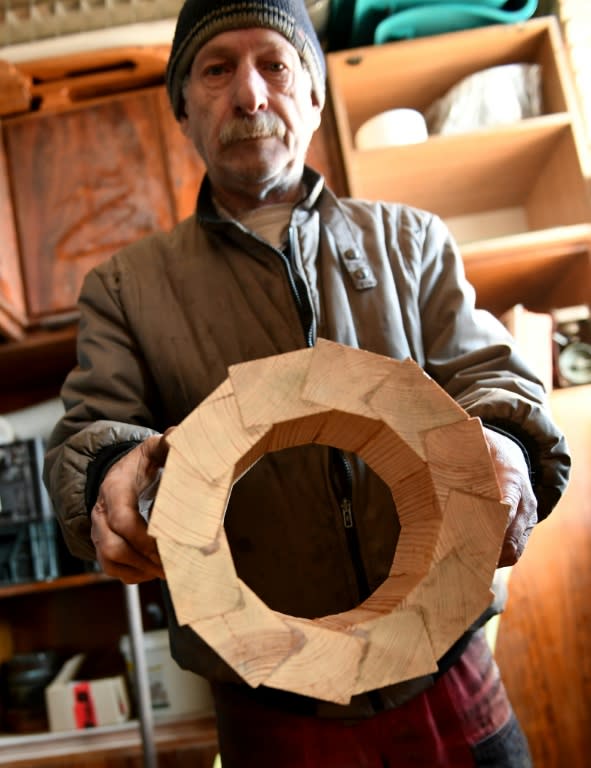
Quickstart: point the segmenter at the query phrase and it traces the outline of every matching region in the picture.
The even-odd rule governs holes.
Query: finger
[[[137,509],[124,504],[115,506],[111,505],[109,514],[106,507],[98,500],[92,515],[93,523],[96,516],[96,523],[100,528],[99,535],[108,537],[110,533],[114,534],[128,545],[130,550],[141,555],[159,567],[161,563],[155,539],[147,533],[147,524]]]
[[[535,521],[530,514],[523,512],[518,512],[513,520],[509,524],[506,531],[499,561],[499,567],[514,565],[523,553],[527,544],[529,538],[535,526]]]
[[[141,446],[147,461],[160,467],[164,466],[169,450],[169,445],[167,438],[174,429],[174,426],[166,430],[163,435],[150,437],[143,442]]]
[[[144,531],[142,536],[135,535],[133,539],[134,545],[114,528],[101,502],[97,502],[91,513],[91,538],[94,544],[98,560],[104,571],[110,575],[115,575],[121,568],[128,567],[134,570],[147,573],[146,578],[163,578],[163,572],[162,565],[155,540]]]
[[[117,579],[126,584],[139,584],[148,581],[152,581],[156,579],[164,579],[163,573],[159,572],[153,572],[135,568],[127,563],[108,563],[105,567],[101,566],[104,573],[109,576]]]
[[[99,564],[104,573],[110,576],[118,578],[127,583],[137,583],[158,578],[164,578],[162,566],[155,563],[150,559],[133,550],[126,542],[110,532],[104,538],[94,537],[95,547]]]

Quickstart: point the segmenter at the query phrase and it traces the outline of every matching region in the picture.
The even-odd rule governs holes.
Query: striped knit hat
[[[182,84],[198,50],[213,37],[225,31],[243,28],[261,27],[275,30],[285,37],[296,49],[310,72],[313,89],[322,108],[324,104],[326,71],[323,51],[308,13],[304,0],[185,0],[178,17],[166,75],[166,85],[175,116],[179,120],[183,113]]]

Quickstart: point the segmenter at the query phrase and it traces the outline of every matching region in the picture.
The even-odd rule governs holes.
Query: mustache
[[[228,145],[239,141],[257,138],[263,138],[276,137],[280,139],[284,139],[286,132],[286,127],[283,121],[275,114],[268,112],[262,112],[248,117],[235,117],[228,121],[222,128],[220,132],[220,141],[222,145]]]

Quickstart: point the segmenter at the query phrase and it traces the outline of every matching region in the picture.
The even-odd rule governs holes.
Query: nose
[[[262,75],[256,67],[249,64],[244,64],[237,69],[235,78],[234,99],[234,107],[237,112],[241,114],[253,114],[261,110],[265,110],[268,105],[267,83]]]

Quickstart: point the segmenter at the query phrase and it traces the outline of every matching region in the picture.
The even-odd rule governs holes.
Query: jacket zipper
[[[295,267],[294,255],[295,249],[295,231],[293,226],[290,226],[288,232],[288,248],[284,251],[277,251],[280,255],[285,268],[290,288],[295,300],[307,347],[313,347],[315,342],[314,317],[311,302],[303,280]]]
[[[364,601],[371,594],[367,577],[361,554],[358,530],[355,521],[352,499],[353,491],[353,475],[351,465],[345,454],[340,449],[330,448],[335,475],[335,482],[339,499],[339,504],[349,552],[356,579],[360,602]]]
[[[371,594],[366,572],[361,555],[358,531],[355,525],[352,502],[353,482],[353,474],[350,462],[346,455],[339,449],[331,448],[335,472],[340,480],[338,486],[342,494],[340,504],[348,547],[356,578],[360,601],[366,600]],[[369,701],[375,713],[381,712],[386,708],[378,690],[366,693]]]
[[[330,449],[331,463],[334,470],[333,480],[339,503],[349,553],[355,576],[360,602],[366,600],[371,594],[366,572],[362,558],[358,532],[355,522],[352,499],[353,493],[353,474],[350,462],[342,450],[332,447]],[[314,315],[309,295],[304,282],[295,266],[294,254],[295,250],[295,227],[290,226],[288,232],[288,248],[284,251],[276,249],[284,266],[289,285],[296,304],[307,347],[313,347],[315,342]],[[378,692],[369,692],[368,696],[376,712],[384,709]]]
[[[366,573],[361,554],[358,531],[355,523],[352,499],[353,491],[353,473],[349,460],[341,450],[333,447],[331,453],[337,491],[337,496],[351,561],[355,574],[358,591],[361,602],[369,597],[370,591]],[[291,225],[288,231],[288,252],[279,251],[285,267],[290,287],[293,294],[308,347],[312,347],[314,343],[314,332],[313,313],[309,297],[303,281],[296,269],[293,255],[295,251],[295,230]]]

